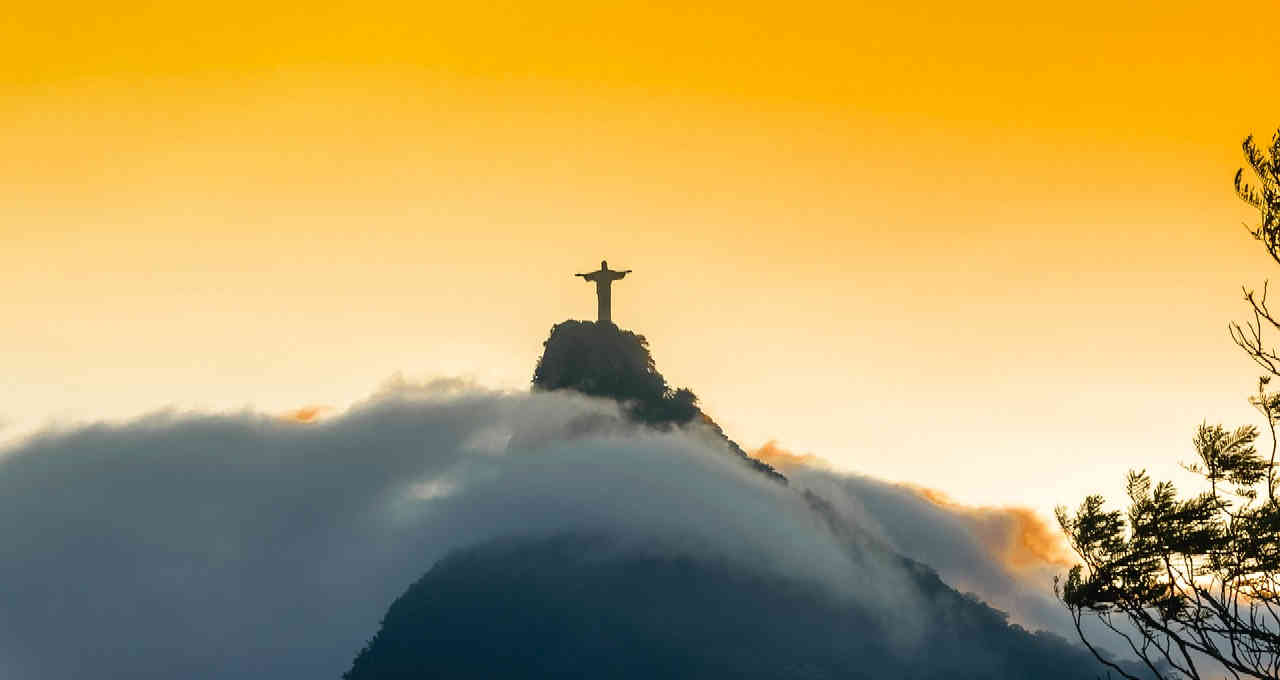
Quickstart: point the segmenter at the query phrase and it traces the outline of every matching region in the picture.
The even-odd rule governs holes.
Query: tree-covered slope
[[[757,470],[780,481],[785,481],[784,477],[768,464],[749,457],[743,449],[729,438],[717,424],[698,407],[696,395],[689,388],[673,388],[657,369],[645,337],[610,323],[568,320],[554,326],[544,344],[544,351],[535,368],[532,383],[534,390],[573,390],[586,395],[614,399],[620,403],[629,417],[638,422],[658,428],[683,425],[693,422],[701,423],[721,436],[732,451]]]
[[[1052,635],[1031,633],[1007,623],[1001,613],[944,586],[931,572],[905,562],[902,569],[914,569],[921,584],[930,589],[927,611],[903,611],[893,619],[814,586],[719,562],[685,557],[625,557],[612,549],[609,538],[565,535],[552,538],[507,540],[464,551],[442,560],[390,607],[380,632],[357,657],[347,680],[388,680],[431,678],[774,678],[1059,679],[1088,680],[1098,676],[1097,662],[1082,649]]]
[[[877,564],[894,578],[861,587],[882,592],[903,587],[902,599],[870,606],[865,598],[838,595],[825,585],[752,564],[661,546],[635,546],[632,537],[576,533],[500,539],[454,553],[436,564],[390,606],[380,629],[355,659],[347,680],[427,678],[854,678],[1091,680],[1101,675],[1101,665],[1083,649],[1051,634],[1033,633],[1008,623],[1004,614],[945,585],[931,568],[900,556],[846,520],[826,501],[806,490],[802,501],[813,514],[812,530],[826,533],[854,558],[849,564]],[[700,422],[712,427],[736,453],[762,473],[786,482],[774,469],[750,458],[701,412],[692,391],[672,388],[657,370],[644,337],[608,324],[568,321],[553,328],[533,377],[534,390],[569,390],[618,400],[631,420],[661,429]]]

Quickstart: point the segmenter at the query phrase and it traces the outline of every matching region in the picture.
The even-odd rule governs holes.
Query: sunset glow
[[[549,325],[566,317],[592,318],[593,292],[571,276],[604,259],[635,272],[614,291],[614,319],[647,337],[668,378],[697,392],[705,409],[747,447],[773,440],[846,469],[943,490],[959,503],[1028,505],[1041,513],[1095,489],[1114,494],[1128,466],[1172,476],[1199,421],[1250,422],[1246,400],[1257,371],[1231,346],[1225,324],[1244,315],[1238,288],[1258,284],[1276,270],[1241,224],[1253,217],[1230,192],[1242,137],[1274,131],[1280,106],[1277,61],[1261,54],[1280,9],[1273,0],[1251,0],[1225,8],[1192,1],[1122,3],[713,3],[691,8],[684,3],[315,3],[286,8],[234,1],[212,9],[172,3],[26,3],[1,18],[0,301],[0,437],[49,424],[119,418],[164,408],[284,412],[319,403],[342,409],[399,372],[417,378],[461,375],[498,388],[524,389]]]

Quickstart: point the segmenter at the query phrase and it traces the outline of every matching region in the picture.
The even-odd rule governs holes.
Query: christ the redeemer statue
[[[598,300],[598,323],[611,323],[611,285],[613,281],[621,279],[632,270],[621,271],[608,269],[607,261],[602,261],[600,269],[592,273],[574,275],[589,281],[595,282]]]

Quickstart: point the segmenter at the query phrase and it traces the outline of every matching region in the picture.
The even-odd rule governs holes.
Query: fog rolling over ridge
[[[559,677],[594,673],[615,677],[1093,677],[1096,661],[1053,634],[1031,634],[976,598],[1010,609],[1022,625],[1067,633],[1066,618],[1048,599],[1044,559],[1014,568],[1001,548],[1013,514],[942,506],[913,490],[840,474],[775,453],[792,479],[746,454],[701,411],[691,390],[672,388],[658,372],[643,337],[608,324],[565,322],[552,329],[530,393],[500,393],[448,378],[420,384],[395,379],[366,401],[326,419],[313,407],[282,417],[259,414],[156,414],[119,425],[96,425],[44,432],[2,451],[0,462],[0,674],[26,678],[284,678]],[[938,574],[977,594],[962,596]]]
[[[750,568],[750,573],[806,584],[894,621],[892,644],[910,648],[931,613],[930,602],[900,566],[875,554],[850,552],[796,492],[741,463],[714,432],[697,427],[662,433],[632,426],[613,403],[565,393],[500,394],[446,381],[422,385],[396,383],[343,415],[306,425],[257,414],[211,415],[158,414],[117,426],[99,425],[43,434],[4,451],[0,466],[0,598],[0,669],[8,678],[335,677],[346,670],[394,597],[449,552],[507,536],[545,536],[585,531],[613,536],[609,550],[648,556],[687,556]]]
[[[1073,639],[1075,634],[1069,615],[1052,594],[1051,582],[1073,564],[1073,556],[1056,527],[1042,521],[1031,509],[1016,507],[972,507],[952,502],[940,491],[882,481],[862,475],[837,471],[816,455],[796,455],[771,442],[751,454],[785,473],[792,488],[813,493],[826,501],[844,523],[855,526],[902,555],[921,562],[938,571],[943,580],[960,591],[971,592],[1008,613],[1012,621],[1032,629],[1045,629]]]

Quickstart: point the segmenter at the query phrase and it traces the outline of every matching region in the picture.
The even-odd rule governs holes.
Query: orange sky
[[[43,422],[126,416],[157,407],[260,408],[278,413],[320,403],[340,408],[391,376],[465,375],[498,387],[523,387],[552,322],[594,315],[593,290],[571,276],[604,258],[636,272],[614,290],[614,319],[650,337],[659,366],[673,382],[694,388],[711,414],[748,447],[773,439],[852,469],[944,490],[961,502],[1051,507],[1097,488],[1118,496],[1124,469],[1143,466],[1162,474],[1190,456],[1189,437],[1201,418],[1243,420],[1255,371],[1231,345],[1224,326],[1244,313],[1237,290],[1277,271],[1240,225],[1251,216],[1229,189],[1244,134],[1269,135],[1280,123],[1280,66],[1264,54],[1280,14],[1275,0],[1222,4],[1142,0],[1124,3],[892,2],[700,4],[500,3],[221,3],[215,10],[172,3],[29,3],[0,18],[0,419],[13,434]]]

